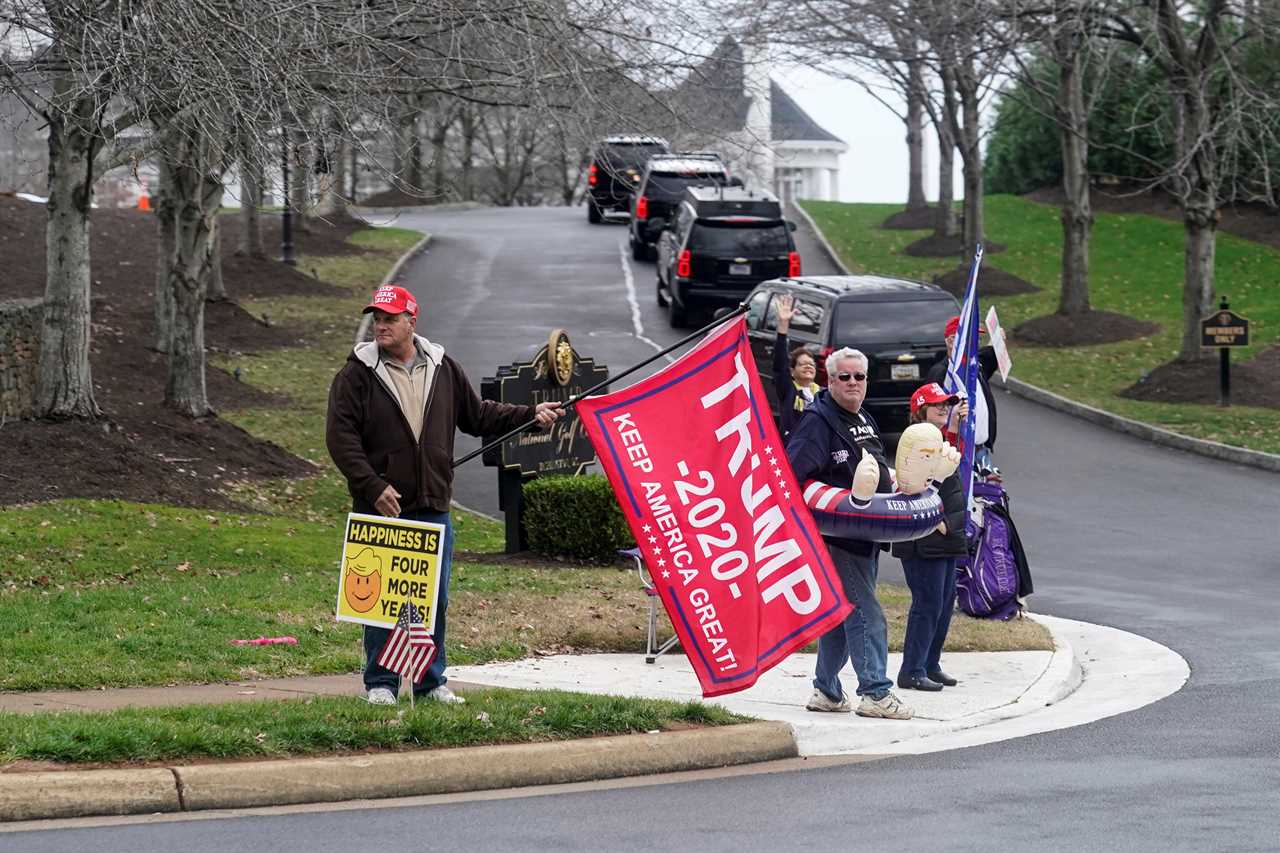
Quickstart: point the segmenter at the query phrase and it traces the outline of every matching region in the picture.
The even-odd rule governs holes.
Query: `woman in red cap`
[[[901,560],[912,598],[907,620],[902,662],[897,681],[899,688],[935,691],[958,683],[940,668],[940,656],[949,627],[956,594],[956,561],[967,549],[965,530],[965,501],[958,474],[952,474],[939,485],[939,494],[943,501],[945,520],[934,533],[917,540],[893,544],[892,553]],[[955,395],[949,394],[938,383],[928,383],[911,394],[911,423],[927,422],[937,426],[949,442],[956,444],[956,427],[967,414],[967,405]]]

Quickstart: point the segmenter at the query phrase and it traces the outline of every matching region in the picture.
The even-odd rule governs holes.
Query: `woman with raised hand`
[[[790,323],[795,313],[795,303],[793,295],[785,294],[776,298],[778,322],[773,364],[773,381],[779,409],[779,426],[784,440],[791,431],[799,415],[812,401],[821,388],[815,381],[816,373],[816,361],[814,356],[802,346],[789,351],[788,335]]]

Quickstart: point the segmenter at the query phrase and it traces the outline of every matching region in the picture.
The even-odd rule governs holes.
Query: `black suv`
[[[908,424],[910,394],[923,383],[932,363],[946,355],[944,332],[946,321],[960,312],[955,297],[933,285],[874,275],[816,276],[762,282],[748,298],[747,324],[755,362],[773,409],[778,409],[772,374],[777,322],[776,297],[790,293],[795,299],[795,314],[790,324],[789,342],[792,347],[803,345],[813,353],[818,365],[817,383],[826,386],[825,358],[836,349],[848,346],[862,351],[869,361],[869,381],[865,405],[890,443]]]
[[[689,186],[726,186],[731,184],[727,166],[716,154],[661,154],[650,159],[639,186],[632,200],[629,240],[633,256],[637,261],[650,259],[659,236]]]
[[[683,327],[692,313],[738,304],[754,286],[769,278],[801,275],[800,259],[791,236],[794,225],[784,220],[779,200],[769,193],[730,187],[689,187],[660,234],[657,247],[657,301],[660,306],[670,305],[669,319],[672,327]]]
[[[667,141],[658,137],[639,135],[618,135],[606,137],[596,145],[588,168],[587,179],[588,184],[586,202],[588,222],[601,223],[605,211],[626,212],[630,210],[631,198],[642,177],[647,161],[654,156],[668,153],[670,149]]]

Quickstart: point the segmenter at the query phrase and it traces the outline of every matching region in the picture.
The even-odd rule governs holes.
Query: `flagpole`
[[[710,323],[650,357],[618,374],[608,377],[563,403],[563,408],[570,408],[580,400],[609,385],[637,371],[695,339],[706,334],[716,327],[744,313],[748,308],[744,301],[729,313],[714,320]],[[529,421],[461,458],[452,462],[452,467],[457,467],[490,449],[500,445],[511,438],[537,425],[537,421]]]

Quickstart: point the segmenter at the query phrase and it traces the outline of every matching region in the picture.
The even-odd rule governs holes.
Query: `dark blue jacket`
[[[877,491],[890,491],[891,483],[879,439],[878,425],[864,407],[860,413],[865,423],[870,425],[874,433],[874,442],[869,442],[866,450],[856,442],[829,391],[825,389],[816,396],[814,403],[802,412],[786,443],[786,451],[796,477],[802,488],[806,480],[816,480],[836,487],[851,488],[854,471],[864,452],[872,452],[880,465],[880,481]],[[831,539],[835,543],[865,557],[872,554],[876,544],[865,540]]]

